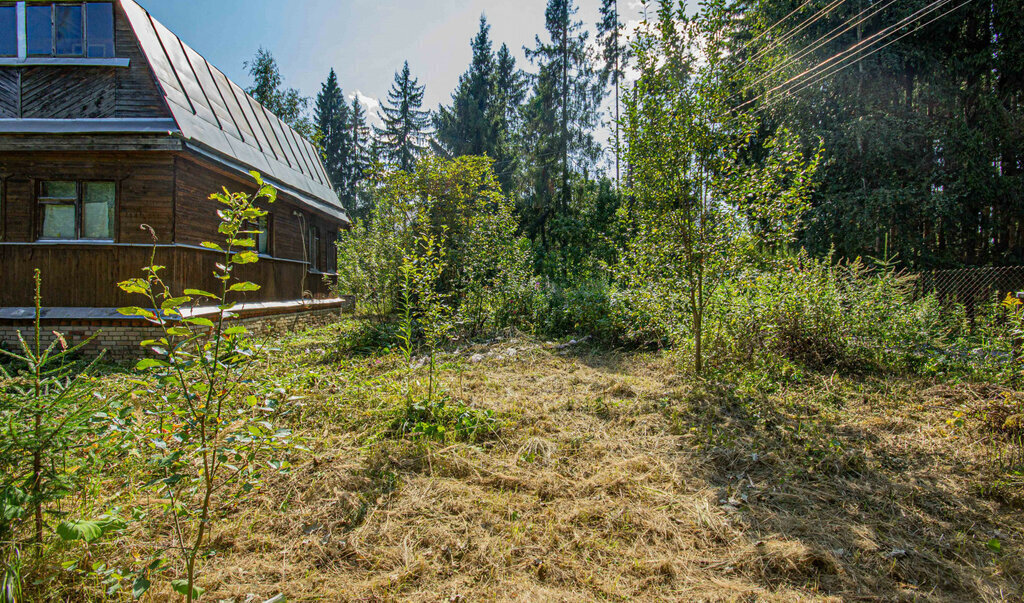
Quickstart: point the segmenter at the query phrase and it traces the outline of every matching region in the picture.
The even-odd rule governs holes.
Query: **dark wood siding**
[[[119,183],[117,199],[118,209],[118,242],[148,242],[151,238],[139,228],[142,223],[152,226],[162,240],[169,241],[173,234],[174,160],[171,153],[62,153],[20,152],[16,153],[0,153],[0,173],[7,176],[4,216],[5,222],[5,240],[13,242],[30,242],[35,240],[36,201],[35,196],[36,182],[43,179],[58,180],[111,180]]]
[[[18,118],[20,115],[19,107],[20,87],[20,70],[12,68],[0,68],[0,118]]]
[[[130,59],[130,67],[126,69],[118,69],[116,73],[116,118],[167,117],[171,116],[153,75],[123,11],[119,4],[115,4],[116,57]]]
[[[5,193],[3,217],[6,222],[3,229],[5,241],[30,241],[34,239],[32,229],[34,213],[33,203],[25,201],[33,198],[33,185],[31,179],[16,176],[5,179]],[[0,264],[6,273],[8,266]]]
[[[183,155],[177,159],[177,177],[175,242],[196,245],[206,241],[216,241],[222,238],[217,232],[217,219],[216,214],[219,204],[209,199],[209,195],[226,187],[231,191],[254,193],[255,188],[250,181],[232,172],[228,172],[210,163],[188,155]],[[308,238],[308,225],[312,223],[320,229],[322,267],[326,265],[327,252],[326,243],[328,233],[336,231],[341,227],[340,222],[311,212],[305,208],[295,199],[281,192],[275,205],[267,208],[271,215],[271,255],[278,258],[305,261],[306,257],[303,245]]]
[[[85,118],[114,118],[116,101],[115,68],[80,67],[48,67],[25,68],[22,73],[22,118],[64,119]]]
[[[171,116],[155,79],[122,9],[116,4],[115,19],[116,57],[130,60],[129,68],[61,66],[41,66],[17,68],[0,68],[0,117],[12,118],[67,119],[105,118],[163,118]]]
[[[143,297],[125,295],[116,286],[117,282],[143,276],[142,268],[148,265],[152,248],[146,245],[121,246],[103,246],[70,244],[22,245],[0,243],[0,264],[4,267],[0,292],[0,307],[27,307],[32,305],[32,282],[34,270],[39,268],[43,276],[42,298],[45,307],[86,307],[113,308],[143,304]],[[261,284],[260,291],[240,295],[234,298],[238,302],[273,301],[294,301],[302,298],[303,287],[315,297],[322,298],[329,294],[319,275],[307,275],[303,264],[278,260],[262,259],[256,264],[244,266],[237,276]],[[161,276],[177,295],[187,288],[217,291],[219,286],[213,275],[216,263],[223,261],[222,255],[206,250],[162,245],[157,250],[157,263],[166,267]]]

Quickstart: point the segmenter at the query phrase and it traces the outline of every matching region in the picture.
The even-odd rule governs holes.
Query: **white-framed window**
[[[109,181],[85,181],[52,180],[40,182],[37,199],[39,206],[39,240],[50,241],[72,241],[76,240],[99,241],[113,241],[115,237],[116,211],[116,183]]]
[[[23,53],[28,57],[84,58],[107,59],[115,57],[114,11],[112,2],[20,2],[15,13],[14,29],[17,33],[14,43],[15,53],[3,55],[4,45],[0,43],[0,56],[19,56]],[[8,27],[4,15],[0,14],[0,28]],[[0,2],[0,13],[7,4]]]

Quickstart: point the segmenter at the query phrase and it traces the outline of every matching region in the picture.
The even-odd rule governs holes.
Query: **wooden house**
[[[324,276],[335,272],[337,235],[350,222],[329,180],[316,147],[266,109],[132,0],[60,2],[0,0],[0,322],[20,316],[33,304],[32,275],[37,267],[44,274],[43,300],[51,319],[66,323],[113,316],[113,309],[141,302],[119,292],[116,282],[140,275],[154,244],[145,224],[156,233],[157,263],[167,267],[164,277],[174,288],[213,289],[212,271],[218,255],[199,245],[218,240],[216,208],[208,195],[221,189],[253,191],[252,169],[280,191],[257,245],[262,258],[245,276],[264,287],[243,300],[252,307],[304,307],[329,295]]]

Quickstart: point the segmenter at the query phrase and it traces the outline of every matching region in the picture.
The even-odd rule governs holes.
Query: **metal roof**
[[[271,183],[281,183],[286,191],[319,210],[347,222],[348,217],[326,174],[319,152],[311,143],[246,93],[133,0],[120,1],[149,65],[156,77],[180,134],[194,148],[202,148],[231,167],[257,170]]]

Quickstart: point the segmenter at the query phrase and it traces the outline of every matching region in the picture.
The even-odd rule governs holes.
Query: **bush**
[[[729,282],[721,292],[725,298],[719,306],[718,329],[712,339],[719,347],[718,353],[743,362],[783,358],[811,368],[857,363],[868,360],[887,366],[904,366],[937,346],[943,335],[943,325],[936,301],[930,297],[914,300],[913,280],[885,262],[871,268],[860,261],[835,265],[827,258],[819,261],[802,254],[771,270],[753,271]]]

